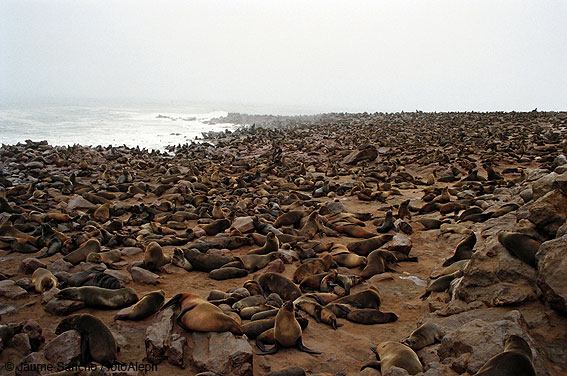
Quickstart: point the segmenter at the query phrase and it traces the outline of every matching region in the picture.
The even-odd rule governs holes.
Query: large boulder
[[[533,223],[541,233],[551,238],[554,238],[560,226],[564,223],[567,218],[567,196],[558,190],[554,190],[549,192],[535,201],[525,205],[518,209],[517,215],[518,219],[527,219]]]
[[[550,306],[567,316],[567,285],[566,281],[567,259],[567,234],[559,238],[545,242],[540,247],[536,255],[538,266],[538,271],[537,282]]]
[[[253,374],[252,359],[253,355],[251,346],[248,342],[246,336],[238,338],[230,332],[216,333],[211,332],[205,333],[200,333],[196,332],[192,334],[194,344],[194,348],[192,352],[192,360],[195,366],[201,370],[213,372],[220,375],[250,376]]]
[[[46,344],[44,348],[44,354],[47,360],[58,367],[66,367],[77,365],[80,363],[81,357],[81,337],[78,331],[70,330],[64,332]]]
[[[373,161],[377,158],[378,154],[376,148],[372,145],[367,145],[359,150],[354,151],[349,154],[343,159],[342,164],[354,165],[361,161]]]
[[[172,309],[168,308],[161,312],[154,323],[147,328],[145,341],[146,353],[146,357],[147,361],[153,364],[160,364],[165,358],[170,335],[173,328],[173,322],[172,320],[174,313]]]

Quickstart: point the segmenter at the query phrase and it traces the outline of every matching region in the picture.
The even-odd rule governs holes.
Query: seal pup
[[[348,320],[360,324],[368,325],[388,323],[392,322],[397,321],[398,317],[395,313],[389,312],[383,312],[377,309],[367,308],[360,309],[354,309],[347,313],[346,318]]]
[[[390,209],[386,212],[386,216],[385,219],[383,223],[377,227],[377,231],[380,233],[385,233],[391,230],[395,230],[395,228],[393,218],[393,214],[391,209]]]
[[[66,299],[84,302],[88,307],[99,308],[123,308],[132,305],[138,301],[138,297],[135,291],[131,288],[109,289],[92,286],[83,286],[81,287],[69,287],[62,290],[56,294],[56,298]]]
[[[530,347],[526,341],[521,337],[516,335],[512,335],[506,340],[503,352],[494,356],[486,362],[484,366],[474,375],[477,376],[533,376],[537,375],[532,360],[532,352]]]
[[[305,312],[314,318],[315,318],[317,322],[322,322],[330,326],[336,330],[342,324],[337,324],[337,320],[336,316],[332,311],[325,307],[319,304],[313,297],[305,296],[301,296],[293,302],[295,307]]]
[[[453,256],[446,260],[446,261],[441,265],[445,267],[450,265],[458,261],[471,258],[474,251],[473,249],[476,243],[476,236],[473,231],[468,236],[459,243],[456,248]]]
[[[187,271],[189,271],[193,270],[193,266],[191,264],[185,257],[183,250],[176,248],[175,247],[171,263],[176,266],[181,268]]]
[[[407,338],[401,342],[416,351],[417,351],[442,339],[444,334],[440,327],[433,323],[425,323],[411,333]]]
[[[340,253],[333,253],[333,259],[338,265],[343,266],[349,268],[354,268],[367,265],[367,258],[363,256],[360,256],[350,252],[345,249],[345,251]]]
[[[34,286],[36,292],[41,293],[49,290],[52,288],[57,286],[58,281],[56,277],[48,270],[44,268],[38,268],[33,272],[32,277],[32,283]]]
[[[536,254],[541,244],[542,243],[528,235],[520,233],[510,232],[501,232],[498,237],[499,242],[511,253],[525,263],[535,268],[537,267]]]
[[[279,347],[296,347],[301,351],[313,354],[320,354],[320,352],[309,349],[303,344],[301,327],[295,316],[293,301],[287,301],[279,310],[276,316],[274,326],[274,345],[271,349],[266,350],[262,342],[257,338],[256,344],[262,352],[256,354],[261,355],[273,354],[277,352]]]
[[[62,320],[58,325],[55,331],[57,335],[69,330],[75,330],[79,332],[81,339],[81,364],[86,365],[92,361],[97,362],[107,367],[112,366],[116,361],[118,348],[114,338],[111,332],[105,324],[97,318],[89,314],[79,314],[70,316]]]
[[[144,266],[147,270],[154,271],[158,270],[162,266],[167,264],[171,262],[170,258],[164,256],[162,248],[157,242],[150,242],[147,246],[145,250],[144,257]]]
[[[424,294],[420,298],[424,300],[433,292],[442,292],[448,290],[453,280],[462,276],[464,271],[458,270],[452,274],[444,275],[431,281],[428,285]]]
[[[130,308],[127,308],[119,312],[115,315],[114,320],[141,320],[146,318],[152,315],[157,312],[162,305],[165,299],[165,295],[163,291],[159,289],[159,291],[150,292],[139,300],[137,303]]]
[[[385,374],[391,367],[397,367],[405,369],[410,375],[414,375],[420,372],[423,372],[423,367],[416,353],[409,347],[401,343],[390,341],[380,343],[376,348],[370,348],[375,353],[377,360],[367,363],[361,367],[361,371],[368,367],[374,368],[380,370],[381,374]]]

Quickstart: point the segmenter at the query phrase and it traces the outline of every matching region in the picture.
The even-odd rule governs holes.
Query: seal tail
[[[420,297],[422,300],[426,300],[427,298],[431,293],[431,291],[427,291]]]
[[[176,306],[180,303],[183,296],[183,295],[184,294],[180,293],[171,298],[166,304],[161,307],[159,311],[161,311],[169,307]]]
[[[277,341],[272,348],[268,349],[267,350],[261,340],[256,340],[256,346],[262,351],[261,353],[257,353],[257,355],[266,355],[275,354],[278,350]]]

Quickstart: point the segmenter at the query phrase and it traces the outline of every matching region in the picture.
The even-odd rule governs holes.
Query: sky
[[[269,1],[195,1],[21,0],[0,0],[0,101],[77,100],[87,103],[91,100],[179,103],[184,102],[210,102],[248,105],[297,106],[320,112],[399,111],[492,111],[567,110],[567,1],[444,0],[338,1]]]

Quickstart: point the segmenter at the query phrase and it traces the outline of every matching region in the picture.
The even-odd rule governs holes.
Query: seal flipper
[[[427,298],[431,293],[431,291],[427,291],[420,297],[422,300],[426,300]]]
[[[361,367],[360,371],[364,370],[366,368],[373,368],[379,370],[381,369],[381,362],[379,361],[371,361],[365,364]]]
[[[297,348],[301,351],[312,354],[320,354],[322,353],[308,348],[304,345],[302,341],[302,337],[299,337],[296,344]]]
[[[255,353],[258,355],[268,355],[275,354],[278,350],[279,349],[278,347],[277,340],[275,343],[273,347],[269,349],[267,349],[261,341],[262,340],[256,340],[256,346],[263,352],[259,353]]]
[[[161,311],[169,307],[179,305],[180,302],[183,295],[183,294],[180,293],[171,298],[166,304],[161,307],[159,311]]]
[[[81,342],[81,364],[85,366],[89,364],[91,358],[90,354],[89,341],[86,335],[82,333],[80,334]]]

